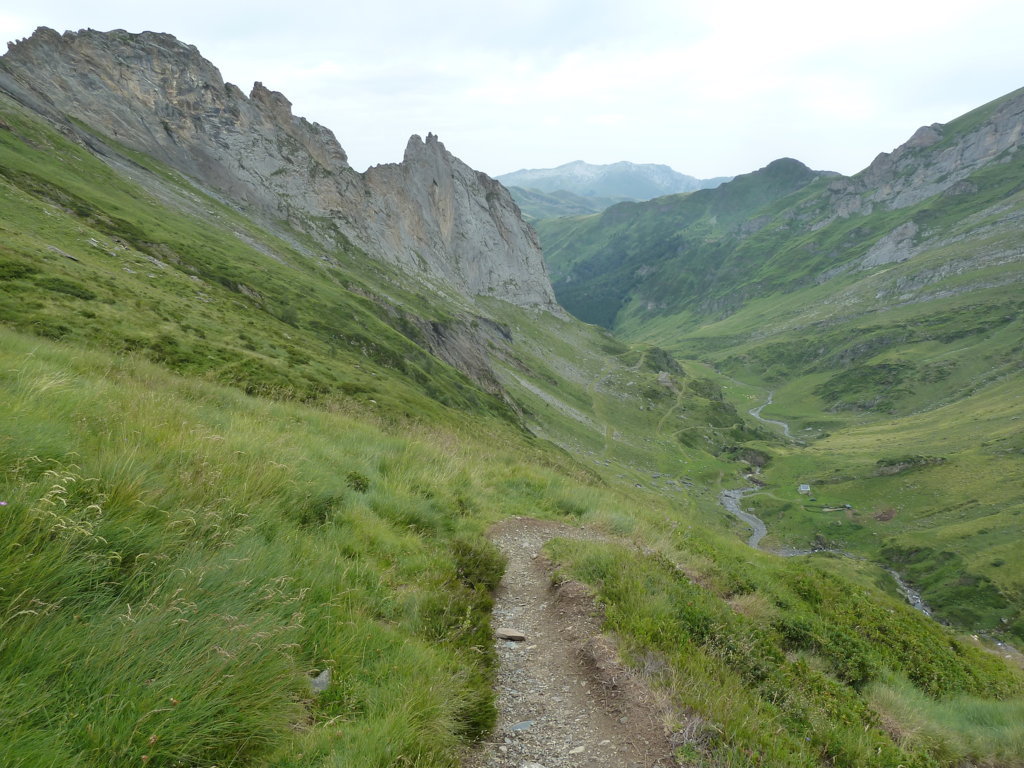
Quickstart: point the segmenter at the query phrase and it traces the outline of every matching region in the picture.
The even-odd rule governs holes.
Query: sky
[[[142,3],[137,0],[35,0],[31,3],[0,0],[0,37],[7,41],[28,37],[37,27],[167,32],[194,46],[247,94],[256,80],[292,101],[294,113],[332,129],[355,168],[400,160],[410,134],[436,133],[448,149],[473,167],[495,176],[523,168],[547,168],[573,161],[659,163],[701,178],[750,172],[780,157],[795,157],[813,168],[852,174],[866,167],[879,152],[893,150],[923,124],[942,123],[1024,85],[1024,4],[1018,0],[858,0],[841,4],[824,0],[515,0],[379,0],[203,2]]]

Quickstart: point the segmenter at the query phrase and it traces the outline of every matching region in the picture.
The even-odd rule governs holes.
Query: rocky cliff
[[[61,34],[42,27],[29,38],[13,44],[0,60],[0,88],[23,104],[58,121],[72,118],[132,149],[149,154],[252,211],[306,231],[326,243],[343,235],[369,253],[438,288],[468,296],[495,296],[522,306],[558,311],[537,240],[508,192],[496,181],[460,162],[432,135],[411,138],[402,163],[373,167],[362,175],[348,165],[346,154],[329,129],[293,115],[288,99],[257,82],[247,97],[194,48],[167,34],[83,31]]]
[[[1019,89],[946,125],[937,123],[921,127],[904,143],[891,152],[881,152],[868,167],[854,176],[833,181],[830,188],[835,217],[846,217],[852,214],[869,214],[877,207],[892,210],[910,207],[946,190],[955,190],[957,184],[988,163],[1008,161],[1019,148],[1024,134],[1024,89]]]

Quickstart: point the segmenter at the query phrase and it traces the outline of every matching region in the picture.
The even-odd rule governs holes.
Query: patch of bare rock
[[[675,765],[673,727],[679,721],[667,701],[619,661],[614,638],[602,633],[600,609],[585,585],[571,581],[552,586],[552,565],[539,552],[549,538],[602,539],[599,533],[552,522],[514,517],[495,526],[489,536],[508,558],[508,567],[496,597],[494,620],[500,665],[497,683],[498,723],[492,736],[464,761],[467,768],[668,768]]]

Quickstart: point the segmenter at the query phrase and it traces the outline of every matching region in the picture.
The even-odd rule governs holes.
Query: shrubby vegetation
[[[667,665],[659,677],[689,713],[699,713],[703,728],[679,727],[691,737],[683,753],[703,766],[753,766],[757,765],[932,766],[999,753],[1012,764],[1021,758],[1020,725],[1013,720],[1021,706],[1024,675],[1010,672],[998,658],[955,641],[943,629],[907,608],[807,560],[780,561],[751,553],[743,558],[728,555],[723,546],[691,533],[677,537],[656,556],[644,556],[617,545],[557,541],[549,544],[550,555],[563,564],[563,574],[592,585],[605,607],[608,627],[623,637],[636,663],[652,666],[651,653]],[[962,705],[986,711],[1002,730],[994,735],[983,720],[956,714]],[[934,703],[908,717],[904,701],[915,698]],[[937,738],[952,720],[958,732],[950,738]],[[693,561],[704,562],[700,571],[692,571]]]

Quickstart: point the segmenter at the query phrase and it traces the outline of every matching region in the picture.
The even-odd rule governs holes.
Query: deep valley
[[[508,189],[462,162],[434,134],[409,139],[403,162],[354,171],[331,130],[294,115],[286,97],[257,84],[245,95],[193,47],[167,34],[42,30],[0,57],[0,765],[9,766],[426,766],[539,764],[526,748],[546,734],[498,712],[499,702],[540,700],[494,687],[511,679],[491,616],[513,529],[546,531],[514,565],[573,593],[579,647],[603,649],[609,691],[626,678],[654,699],[663,722],[647,726],[669,750],[644,766],[1018,766],[1024,763],[1024,561],[1016,554],[1024,536],[1024,227],[1024,91],[1017,91],[945,125],[931,125],[854,177],[812,170],[793,158],[685,192],[617,203],[617,190],[539,190],[531,227]],[[578,747],[567,742],[547,765],[617,765],[594,755],[604,741],[591,729]],[[758,543],[719,499],[744,487],[741,505],[767,527]],[[908,585],[932,609],[929,617],[906,601]]]

